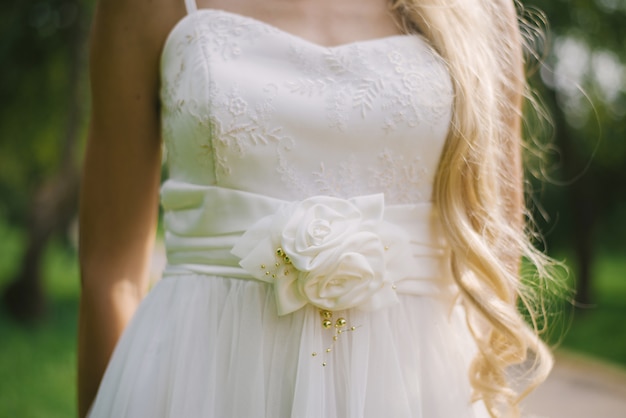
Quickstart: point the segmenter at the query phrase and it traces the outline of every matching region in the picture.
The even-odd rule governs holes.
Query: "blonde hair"
[[[536,289],[551,279],[553,261],[533,246],[530,233],[525,226],[521,162],[518,158],[522,147],[520,122],[522,115],[522,99],[527,91],[523,68],[522,43],[514,0],[393,0],[392,7],[408,30],[417,30],[427,37],[448,65],[455,92],[453,116],[450,130],[437,173],[433,198],[438,209],[452,252],[452,269],[466,307],[469,327],[479,349],[469,371],[469,377],[474,390],[474,400],[481,399],[492,416],[519,417],[519,401],[547,377],[553,363],[550,351],[539,337],[540,327],[533,312],[543,310],[543,301],[536,302]],[[521,258],[534,267],[536,288],[528,287],[521,279]],[[517,309],[518,300],[531,312],[531,327]]]

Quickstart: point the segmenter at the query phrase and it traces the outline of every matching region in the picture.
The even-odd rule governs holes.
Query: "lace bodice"
[[[346,197],[384,192],[386,203],[416,203],[430,200],[434,175],[450,123],[452,96],[451,82],[444,63],[423,38],[416,35],[401,35],[328,47],[323,47],[254,19],[215,9],[194,10],[180,21],[167,39],[162,56],[162,121],[170,179],[200,185],[213,185],[290,200],[298,200],[314,195]]]

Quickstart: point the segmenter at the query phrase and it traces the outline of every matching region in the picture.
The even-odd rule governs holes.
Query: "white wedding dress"
[[[187,0],[188,15],[175,26],[165,44],[161,64],[163,133],[170,176],[161,187],[168,265],[162,279],[150,291],[118,343],[90,413],[90,418],[244,418],[476,418],[488,416],[481,402],[471,404],[467,369],[475,351],[448,267],[449,254],[431,204],[432,184],[451,119],[452,85],[445,65],[422,36],[402,35],[324,47],[249,17],[213,9],[199,9]]]

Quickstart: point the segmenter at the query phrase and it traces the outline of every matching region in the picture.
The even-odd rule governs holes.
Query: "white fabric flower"
[[[279,314],[287,314],[310,304],[323,309],[334,311],[357,307],[366,310],[377,309],[398,302],[390,283],[396,278],[386,262],[397,257],[390,257],[388,245],[392,243],[394,248],[408,248],[408,240],[399,229],[383,221],[384,197],[380,194],[355,198],[347,200],[325,196],[317,196],[287,205],[276,214],[263,218],[248,229],[233,248],[232,253],[241,258],[240,265],[255,278],[273,283]],[[394,245],[402,240],[404,245]]]

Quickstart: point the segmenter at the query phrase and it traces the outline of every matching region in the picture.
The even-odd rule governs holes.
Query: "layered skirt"
[[[400,304],[375,312],[348,311],[333,312],[334,317],[346,319],[346,330],[334,341],[335,329],[324,329],[321,325],[322,318],[318,309],[308,306],[289,315],[278,316],[271,286],[257,281],[215,277],[197,274],[177,275],[160,280],[144,300],[116,348],[90,414],[91,418],[109,417],[196,418],[292,417],[297,418],[475,418],[488,416],[481,404],[470,404],[471,389],[468,380],[468,366],[475,351],[473,341],[467,330],[462,307],[451,300],[400,294]]]
[[[441,418],[480,418],[488,416],[481,402],[472,404],[468,368],[476,351],[449,269],[449,254],[430,204],[385,206],[382,194],[344,200],[322,196],[295,203],[239,191],[167,180],[162,189],[168,262],[164,276],[147,295],[115,348],[89,418]]]

